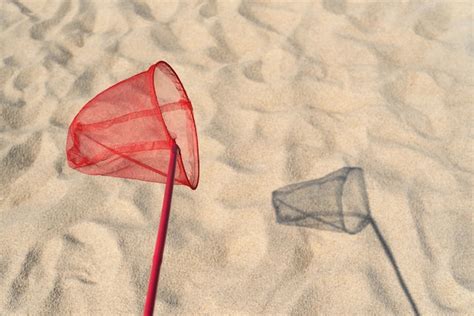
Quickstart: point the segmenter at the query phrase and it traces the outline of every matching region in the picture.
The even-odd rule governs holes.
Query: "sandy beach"
[[[159,60],[166,60],[178,74],[193,104],[198,135],[201,171],[197,190],[176,185],[155,310],[157,315],[412,315],[412,311],[373,229],[368,227],[355,235],[277,224],[271,192],[289,184],[320,178],[347,165],[363,168],[371,210],[422,315],[472,315],[474,311],[474,258],[472,212],[474,62],[473,3],[469,1],[282,1],[0,0],[0,315],[138,315],[142,314],[164,189],[162,184],[107,177],[86,175],[68,167],[65,149],[69,123],[86,102],[113,84],[145,70]]]

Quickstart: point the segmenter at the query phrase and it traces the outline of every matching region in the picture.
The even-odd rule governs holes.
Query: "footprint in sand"
[[[130,276],[124,265],[123,258],[116,236],[111,230],[104,226],[93,222],[82,222],[68,229],[61,237],[57,236],[44,243],[40,241],[26,253],[21,269],[16,277],[12,279],[9,289],[5,307],[9,312],[42,315],[48,315],[85,314],[89,315],[102,314],[136,314],[141,306],[137,306],[135,293],[130,281]]]
[[[128,274],[121,271],[122,263],[122,255],[115,236],[110,230],[103,226],[92,222],[83,222],[72,227],[63,237],[61,254],[56,265],[57,275],[54,288],[50,292],[49,301],[45,305],[61,313],[82,313],[91,314],[105,312],[131,313],[130,306],[134,306],[129,298],[134,297],[131,288],[127,287],[128,281]]]

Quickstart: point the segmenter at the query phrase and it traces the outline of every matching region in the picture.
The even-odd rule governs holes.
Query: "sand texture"
[[[474,62],[473,9],[472,1],[272,1],[0,0],[0,315],[138,315],[142,312],[164,188],[161,184],[82,174],[68,167],[65,152],[67,128],[78,111],[91,98],[114,83],[145,70],[158,60],[165,60],[177,71],[192,101],[200,143],[201,175],[197,191],[181,186],[175,187],[166,248],[156,306],[157,315],[412,315],[412,311],[388,259],[370,225],[354,235],[277,223],[271,192],[287,185],[320,178],[347,165],[363,169],[371,213],[391,250],[421,315],[474,315],[474,258],[472,212]]]

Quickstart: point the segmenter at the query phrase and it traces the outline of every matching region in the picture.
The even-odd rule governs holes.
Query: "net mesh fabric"
[[[175,183],[190,186],[193,190],[197,187],[199,176],[199,163],[197,137],[191,103],[177,75],[167,63],[161,61],[153,65],[146,71],[118,83],[97,95],[82,108],[70,125],[66,144],[67,158],[69,166],[81,172],[92,175],[101,175],[163,183],[166,182],[170,152],[174,139],[179,147],[176,166]]]

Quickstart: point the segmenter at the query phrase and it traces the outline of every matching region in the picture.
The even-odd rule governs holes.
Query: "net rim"
[[[192,125],[194,136],[194,143],[193,145],[196,158],[195,166],[196,164],[196,173],[197,173],[194,183],[191,182],[188,176],[188,172],[184,165],[181,152],[179,150],[179,145],[178,148],[179,153],[177,156],[177,162],[181,168],[185,171],[184,174],[188,186],[194,191],[197,187],[199,182],[200,176],[200,167],[199,150],[198,141],[197,130],[195,122],[192,103],[181,80],[177,74],[174,70],[166,61],[161,60],[150,66],[147,72],[148,76],[151,93],[151,100],[154,105],[158,108],[159,112],[159,117],[162,121],[166,127],[167,127],[166,123],[162,115],[155,87],[154,75],[156,69],[160,64],[167,68],[176,79],[181,88],[188,103],[191,117],[192,121]],[[166,134],[170,142],[174,140],[170,134],[168,128],[166,129]]]

